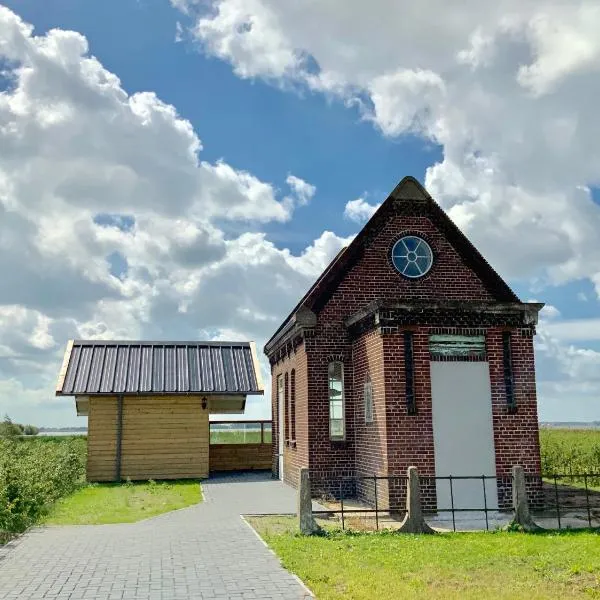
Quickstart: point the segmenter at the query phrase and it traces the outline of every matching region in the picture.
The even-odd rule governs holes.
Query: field
[[[134,522],[166,512],[199,503],[202,499],[199,481],[187,480],[182,481],[156,482],[152,481],[120,484],[88,484],[67,497],[57,501],[43,522],[52,525],[87,525]]]
[[[412,599],[515,599],[542,600],[558,598],[600,598],[600,534],[587,531],[538,534],[525,534],[516,532],[462,533],[431,536],[400,535],[388,532],[372,533],[354,533],[331,531],[325,536],[301,536],[295,533],[295,519],[291,517],[250,517],[249,521],[282,560],[284,566],[299,576],[321,600]]]
[[[540,428],[540,437],[542,460],[542,473],[547,474],[568,474],[593,473],[600,474],[600,430]]]

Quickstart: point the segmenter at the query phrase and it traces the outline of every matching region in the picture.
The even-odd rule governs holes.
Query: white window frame
[[[328,364],[327,379],[328,377],[328,390],[329,412],[329,432],[330,440],[335,441],[342,441],[346,439],[345,414],[345,396],[344,373],[344,364],[340,361],[333,361]],[[341,365],[341,399],[331,398],[330,389],[331,373],[333,365]],[[332,403],[341,401],[341,419],[332,419]],[[332,431],[332,424],[337,421],[341,422],[342,435],[334,435]]]
[[[363,387],[364,407],[365,423],[373,423],[374,421],[373,391],[373,387],[370,378],[367,378],[365,382]]]
[[[285,386],[284,373],[277,375],[277,391],[278,413],[281,417],[281,422],[279,425],[279,435],[283,438],[285,434],[285,420],[286,416],[285,397]]]

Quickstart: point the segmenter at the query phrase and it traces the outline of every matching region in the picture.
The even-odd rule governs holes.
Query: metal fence
[[[510,523],[512,515],[512,476],[475,475],[471,476],[438,476],[420,475],[423,512],[428,523],[455,531],[462,529],[491,529]],[[351,520],[353,525],[376,530],[397,527],[406,513],[406,492],[408,479],[406,475],[368,476],[353,475],[330,477],[321,473],[310,473],[312,496],[327,509],[312,511],[316,517],[338,517],[344,530]],[[528,500],[532,514],[541,527],[553,529],[600,527],[600,474],[591,473],[543,475],[527,473],[525,477]]]

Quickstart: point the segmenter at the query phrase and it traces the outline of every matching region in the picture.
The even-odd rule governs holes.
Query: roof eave
[[[317,320],[316,314],[310,309],[300,306],[287,320],[284,327],[279,330],[264,347],[264,352],[269,358],[284,344],[298,335],[302,335],[307,330],[312,329],[316,326]]]
[[[481,311],[490,314],[503,314],[521,312],[524,316],[524,323],[528,325],[537,325],[539,312],[545,305],[544,303],[526,302],[465,301],[448,300],[444,301],[427,301],[399,302],[377,299],[362,309],[351,315],[344,322],[345,327],[350,327],[382,310],[389,309],[402,309],[410,312],[423,310],[423,308],[445,310],[462,310],[466,309],[473,312]]]
[[[65,352],[58,379],[57,384],[55,391],[55,395],[58,396],[62,395],[62,391],[70,360],[72,350],[74,344],[74,340],[69,340]]]
[[[215,391],[174,391],[156,392],[152,391],[128,392],[118,392],[114,391],[106,392],[79,392],[65,393],[57,391],[55,396],[70,397],[113,397],[117,396],[130,397],[147,397],[154,396],[158,397],[165,396],[224,396],[237,397],[242,396],[246,397],[250,395],[264,395],[264,389],[239,392]]]

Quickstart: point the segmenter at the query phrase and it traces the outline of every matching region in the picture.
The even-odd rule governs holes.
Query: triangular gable
[[[334,267],[325,272],[304,299],[301,306],[316,311],[323,307],[349,269],[360,259],[364,251],[376,237],[391,215],[397,212],[394,203],[402,202],[404,214],[427,217],[445,237],[459,255],[465,266],[475,273],[492,297],[498,302],[520,302],[518,297],[475,247],[415,178],[409,176],[404,177],[347,248]]]
[[[273,342],[291,323],[296,312],[301,308],[317,312],[325,305],[349,270],[360,260],[365,251],[376,238],[391,216],[400,212],[408,216],[423,216],[428,218],[455,250],[465,266],[475,274],[492,297],[499,302],[521,302],[516,295],[423,187],[414,177],[408,176],[402,179],[347,248],[338,254],[267,343],[266,348],[272,346]]]

